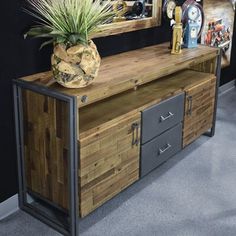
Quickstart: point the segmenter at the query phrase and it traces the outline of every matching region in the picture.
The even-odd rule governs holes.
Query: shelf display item
[[[194,0],[186,0],[182,6],[183,13],[182,20],[184,31],[187,35],[185,36],[187,37],[189,42],[194,39],[195,41],[195,30],[197,30],[197,39],[200,37],[203,29],[204,23],[204,12],[202,6]],[[192,33],[192,37],[191,35]]]
[[[89,0],[91,1],[77,0],[51,1],[45,0],[38,1],[32,0],[28,0],[28,7],[27,12],[39,20],[38,25],[32,26],[28,32],[23,36],[40,37],[49,40],[42,44],[42,47],[48,44],[53,44],[53,53],[51,57],[51,65],[54,78],[59,84],[67,88],[82,88],[91,84],[98,75],[99,67],[100,69],[101,58],[96,46],[92,40],[94,34],[105,22],[113,20],[114,13],[110,11],[110,2],[107,2],[101,5],[100,0]]]
[[[182,52],[182,48],[183,36],[182,38],[183,33],[182,20],[181,22],[182,14],[182,8],[178,6],[175,9],[175,23],[173,27],[172,45],[171,55],[172,54],[181,54]]]
[[[200,13],[198,8],[195,6],[193,5],[189,7],[187,13],[188,17],[188,21],[185,28],[184,35],[184,46],[187,48],[193,48],[197,47],[198,40],[198,36],[199,26],[197,22],[196,22],[199,17]]]
[[[165,0],[163,7],[163,14],[166,19],[170,20],[174,19],[174,12],[177,4],[175,0]]]

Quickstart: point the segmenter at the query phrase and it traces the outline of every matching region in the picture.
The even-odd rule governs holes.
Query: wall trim
[[[17,211],[19,209],[18,200],[18,194],[17,194],[13,196],[4,201],[5,202],[0,203],[0,221],[10,215]]]
[[[219,94],[220,96],[234,88],[235,88],[236,84],[236,79],[233,80],[223,85],[219,88]]]

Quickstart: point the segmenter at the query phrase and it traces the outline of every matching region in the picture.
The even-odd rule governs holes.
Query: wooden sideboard
[[[76,235],[78,228],[76,223],[78,216],[83,217],[91,212],[160,165],[204,133],[213,136],[215,131],[215,121],[220,71],[220,50],[200,45],[195,49],[184,49],[182,55],[171,55],[166,43],[103,58],[99,75],[96,81],[87,88],[79,89],[66,89],[57,84],[53,79],[51,72],[37,74],[14,80],[14,86],[19,175],[20,197],[20,207],[65,234]],[[41,203],[67,216],[65,223],[44,213],[45,207],[37,208]],[[37,204],[28,203],[28,193]]]

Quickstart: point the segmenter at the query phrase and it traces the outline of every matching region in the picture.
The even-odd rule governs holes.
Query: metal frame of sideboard
[[[78,198],[78,154],[79,156],[77,145],[77,101],[75,97],[70,96],[59,93],[57,91],[53,91],[44,87],[36,85],[20,80],[14,80],[13,83],[14,103],[15,123],[16,136],[17,154],[18,172],[19,194],[19,207],[23,210],[65,235],[78,236],[78,214],[77,212],[79,199]],[[26,89],[44,95],[66,102],[69,108],[69,171],[68,191],[69,195],[69,207],[68,214],[64,213],[60,213],[60,210],[41,196],[40,197],[43,202],[47,205],[48,208],[45,212],[45,207],[39,204],[35,205],[33,200],[29,203],[26,182],[24,160],[24,143],[23,139],[24,135],[23,128],[22,109],[22,100],[21,93],[22,89]],[[51,217],[55,214],[60,215],[61,221],[55,217]],[[67,224],[63,224],[62,221],[67,222]]]

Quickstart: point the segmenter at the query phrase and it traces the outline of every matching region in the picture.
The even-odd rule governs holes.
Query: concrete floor
[[[236,136],[236,88],[220,97],[219,104],[216,135],[212,138],[203,136],[191,145],[140,181],[126,190],[91,214],[80,222],[80,235],[85,236],[196,236],[236,236]],[[7,236],[20,235],[29,236],[54,236],[61,235],[23,212],[20,211],[15,214],[0,222],[0,236]]]

